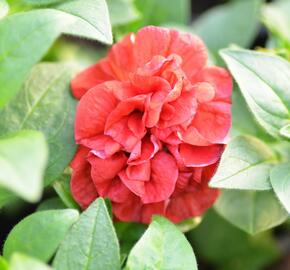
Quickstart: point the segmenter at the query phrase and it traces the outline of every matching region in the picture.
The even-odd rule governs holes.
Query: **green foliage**
[[[65,210],[53,210],[37,212],[27,217],[15,226],[9,234],[4,246],[4,257],[8,259],[16,252],[20,252],[39,259],[47,263],[52,257],[72,225],[72,224],[76,222],[79,216],[78,211],[70,209]]]
[[[55,270],[105,270],[120,269],[120,265],[119,244],[109,215],[107,211],[104,199],[100,198],[93,202],[87,210],[83,212],[78,221],[73,226],[71,230],[61,245],[57,253],[53,263]]]
[[[257,32],[259,24],[258,17],[260,10],[261,2],[260,0],[247,1],[236,1],[215,7],[207,11],[192,24],[192,30],[204,40],[209,50],[217,56],[219,50],[228,46],[228,45],[233,43],[243,47],[249,46],[253,40]]]
[[[70,0],[21,0],[25,3],[29,5],[36,6],[44,6],[56,4],[62,3]]]
[[[243,230],[251,234],[256,234],[258,233],[274,227],[284,222],[288,218],[288,214],[282,207],[272,191],[251,191],[229,190],[223,190],[215,205],[216,211],[231,223]]]
[[[44,137],[40,132],[24,130],[0,138],[0,186],[1,186],[16,194],[27,201],[34,202],[38,201],[41,197],[43,184],[42,180],[43,174],[47,161],[47,146]]]
[[[0,21],[0,34],[1,38],[0,61],[0,83],[1,87],[0,94],[0,108],[16,94],[32,66],[39,61],[51,46],[57,37],[62,33],[66,33],[83,37],[91,38],[106,43],[111,43],[112,41],[108,11],[104,0],[84,0],[82,1],[75,1],[63,4],[54,9],[42,9],[25,12],[9,16]]]
[[[1,187],[0,188],[0,209],[5,205],[8,203],[9,203],[15,200],[15,195],[7,190]]]
[[[197,270],[197,266],[195,257],[191,247],[182,233],[172,224],[164,218],[160,217],[155,217],[146,232],[133,248],[129,255],[127,263],[126,270],[160,269],[165,270],[173,269],[178,270]]]
[[[13,255],[11,261],[9,268],[9,270],[51,270],[53,269],[44,264],[40,261],[38,260],[22,254],[17,253]]]
[[[0,256],[0,270],[6,270],[10,269],[8,268],[8,264],[6,260],[4,258]]]
[[[67,208],[59,197],[55,197],[53,198],[47,199],[40,203],[38,206],[36,211],[56,210],[59,209],[65,209]]]
[[[281,135],[287,138],[288,139],[290,139],[290,124],[287,124],[287,125],[281,128],[280,131],[280,135]]]
[[[64,170],[73,156],[76,148],[74,140],[73,129],[76,101],[70,94],[70,81],[76,70],[74,66],[67,64],[39,64],[33,68],[21,90],[8,104],[1,112],[0,135],[10,132],[23,129],[31,129],[38,130],[44,133],[48,142],[50,155],[47,169],[45,175],[45,185],[49,184],[63,173]]]
[[[247,136],[239,136],[230,141],[223,154],[217,171],[210,182],[210,186],[218,188],[238,189],[261,190],[271,189],[270,180],[270,171],[276,161],[275,153],[264,143],[255,137]]]
[[[271,183],[276,194],[283,205],[288,212],[290,213],[290,165],[289,163],[286,163],[282,164],[277,164],[271,172]]]
[[[225,49],[227,50],[222,50],[221,55],[227,64],[232,74],[236,80],[239,86],[248,106],[260,125],[270,134],[278,139],[280,135],[279,130],[290,122],[290,64],[286,61],[278,57],[264,53],[235,49]]]
[[[195,248],[196,254],[205,261],[209,262],[215,266],[213,269],[222,270],[263,270],[268,265],[278,259],[280,252],[276,242],[270,232],[265,232],[253,237],[228,223],[228,222],[218,215],[213,210],[209,210],[206,214],[201,224],[194,230],[189,233],[189,238]]]

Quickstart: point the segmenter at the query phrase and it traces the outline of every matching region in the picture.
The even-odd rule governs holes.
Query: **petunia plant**
[[[0,270],[119,270],[203,270],[205,261],[219,269],[263,269],[282,255],[272,233],[274,226],[289,231],[290,192],[290,1],[280,0],[267,4],[260,0],[233,0],[209,9],[196,18],[193,4],[193,18],[190,12],[191,0],[0,0],[0,212],[0,242],[3,247],[0,258]],[[17,217],[9,226],[4,213]],[[268,37],[258,41],[265,31]]]

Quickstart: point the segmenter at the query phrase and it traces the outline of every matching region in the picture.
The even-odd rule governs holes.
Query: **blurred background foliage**
[[[133,32],[146,25],[154,25],[171,27],[184,31],[197,34],[202,37],[208,47],[210,58],[210,63],[224,65],[218,53],[220,49],[231,45],[265,51],[290,59],[290,0],[265,1],[261,0],[162,0],[107,0],[113,29],[114,41],[118,40],[128,33]],[[271,230],[252,236],[235,227],[221,217],[215,209],[210,209],[203,218],[200,224],[186,234],[197,256],[200,270],[269,270],[290,269],[290,221]],[[105,55],[109,47],[92,41],[68,36],[63,36],[56,41],[43,60],[50,62],[76,62],[84,67],[94,63]],[[62,186],[59,181],[53,188],[46,188],[41,204],[27,204],[21,201],[17,200],[0,210],[0,245],[4,241],[7,234],[16,223],[28,214],[38,209],[64,208],[64,204],[56,197],[56,193],[64,195],[68,190],[68,185]],[[232,127],[232,134],[239,134],[242,130],[249,134],[264,138],[265,141],[271,141],[251,119],[240,93],[235,90],[233,98],[235,105],[233,109],[234,123],[240,123]],[[146,228],[144,225],[118,222],[115,226],[120,240],[122,253],[126,254],[140,237]],[[10,14],[29,10],[40,6],[49,8],[50,3],[63,2],[59,0],[41,1],[27,0],[7,0],[10,7]],[[12,197],[5,191],[5,196],[0,194],[0,205]],[[0,0],[0,17],[8,12]]]

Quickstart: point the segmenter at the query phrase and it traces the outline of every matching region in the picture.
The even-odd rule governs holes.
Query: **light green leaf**
[[[251,43],[256,35],[259,26],[258,15],[260,11],[261,1],[253,0],[255,1],[240,1],[232,2],[212,8],[203,14],[196,20],[194,22],[192,26],[193,31],[203,39],[211,52],[217,54],[220,49],[224,48],[233,43],[243,47],[248,47]],[[245,20],[245,14],[247,15]]]
[[[78,205],[73,198],[71,194],[70,185],[70,175],[65,175],[64,173],[58,180],[54,182],[53,186],[55,190],[61,199],[64,204],[69,208],[72,208],[79,209],[79,207]]]
[[[51,198],[44,201],[38,206],[36,211],[56,210],[59,209],[65,209],[67,208],[61,200],[60,198],[56,197],[52,198]]]
[[[241,229],[251,234],[256,234],[281,224],[288,218],[288,214],[282,207],[272,191],[250,191],[228,190],[223,190],[215,205],[215,207],[219,214],[231,223]]]
[[[137,20],[135,19],[139,19],[140,15],[138,11],[135,7],[132,0],[106,0],[107,3],[111,20],[111,24],[114,26],[118,25],[122,25]]]
[[[66,209],[64,210],[50,210],[37,212],[27,217],[15,226],[9,234],[4,246],[4,257],[8,259],[11,257],[14,252],[20,252],[41,260],[47,262],[51,259],[60,244],[71,227],[77,220],[79,216],[78,211],[70,209]]]
[[[39,64],[33,68],[19,93],[7,104],[0,114],[1,115],[0,130],[0,136],[9,132],[24,129],[31,129],[38,130],[44,133],[48,142],[50,153],[48,166],[45,175],[45,185],[49,184],[62,174],[75,152],[76,146],[74,140],[73,127],[75,111],[76,101],[72,96],[70,92],[70,81],[76,69],[74,66],[67,64]]]
[[[270,172],[276,160],[275,153],[264,143],[255,137],[247,136],[238,136],[229,142],[221,158],[220,164],[215,175],[213,177],[210,182],[210,186],[218,188],[238,189],[261,190],[271,189],[270,181]]]
[[[279,39],[280,39],[288,44],[288,45],[290,49],[290,4],[289,0],[280,0],[273,3],[265,5],[262,10],[262,20],[269,30],[271,31],[273,35]]]
[[[172,269],[179,270],[197,270],[196,259],[191,246],[184,236],[174,225],[164,218],[160,217],[155,217],[146,232],[133,248],[129,255],[127,263],[126,270],[134,270],[157,269],[168,270]]]
[[[168,4],[168,0],[136,0],[136,4],[138,8],[141,12],[143,17],[142,22],[143,25],[161,25],[169,22],[174,23],[187,24],[190,19],[190,0],[170,0],[170,4]]]
[[[32,6],[44,6],[56,4],[62,3],[67,1],[71,1],[69,0],[21,0],[25,3]]]
[[[245,99],[248,106],[260,125],[270,134],[275,137],[279,137],[279,132],[281,128],[290,122],[290,63],[279,57],[264,53],[245,50],[233,49],[221,50],[221,55],[227,64],[231,72],[238,84]]]
[[[1,137],[0,142],[0,186],[1,186],[11,191],[26,200],[32,202],[38,201],[41,197],[43,185],[42,179],[44,170],[46,166],[48,152],[46,143],[44,137],[40,132],[34,131],[23,130],[5,137]]]
[[[70,232],[65,239],[59,249],[54,260],[53,265],[56,270],[116,270],[120,269],[120,258],[118,241],[114,230],[113,225],[106,208],[104,200],[102,198],[98,198],[87,210],[83,212],[78,222],[74,224]]]
[[[289,124],[285,126],[280,129],[280,134],[285,137],[289,139],[290,139],[290,124]]]
[[[7,262],[4,258],[0,256],[0,270],[9,270],[9,267]]]
[[[48,50],[58,36],[63,32],[93,39],[110,44],[112,41],[108,11],[105,0],[83,0],[65,3],[57,7],[57,9],[44,9],[36,10],[20,13],[7,17],[0,21],[0,83],[1,87],[0,92],[0,108],[13,97],[20,87],[32,66],[39,61]]]
[[[283,164],[279,164],[275,166],[271,172],[271,183],[274,190],[274,191],[285,208],[288,212],[289,214],[290,212],[290,165],[289,163],[285,163]]]
[[[6,0],[0,0],[0,19],[4,17],[8,14],[9,10],[9,6]]]
[[[12,257],[10,265],[9,270],[53,270],[49,266],[36,259],[17,253],[12,256]]]

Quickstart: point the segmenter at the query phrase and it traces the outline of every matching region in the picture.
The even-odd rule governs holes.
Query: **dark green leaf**
[[[10,265],[9,270],[53,270],[49,266],[36,259],[17,253],[12,256],[12,257]]]
[[[39,200],[41,196],[43,187],[43,173],[46,166],[48,152],[46,143],[44,137],[40,132],[34,131],[23,130],[5,137],[1,137],[0,142],[0,186],[1,186],[9,190],[26,200],[31,202],[35,202]]]
[[[259,24],[258,17],[261,4],[261,1],[253,0],[255,1],[240,1],[232,2],[212,8],[203,14],[192,24],[193,31],[201,37],[205,42],[210,51],[217,54],[220,49],[224,48],[233,43],[243,47],[246,47],[250,45],[256,35]],[[246,19],[244,18],[246,13]]]
[[[27,217],[15,226],[9,234],[4,246],[4,257],[8,259],[11,257],[14,252],[20,252],[39,259],[45,262],[49,261],[52,257],[60,244],[71,227],[77,220],[79,216],[78,211],[70,209],[63,210],[50,210],[37,212]]]
[[[231,223],[243,230],[251,234],[255,234],[274,227],[281,224],[288,218],[288,214],[282,207],[272,191],[250,191],[228,190],[223,190],[215,205],[216,211]]]
[[[129,255],[127,263],[126,270],[134,270],[157,269],[167,270],[171,269],[180,270],[197,270],[197,266],[195,257],[192,248],[184,236],[174,225],[164,218],[160,217],[155,217],[146,232],[133,248]]]
[[[53,186],[55,190],[63,202],[68,208],[72,208],[79,209],[79,207],[77,203],[76,203],[71,194],[70,187],[70,177],[71,176],[63,174],[58,180],[54,182]]]
[[[15,195],[9,191],[1,187],[0,188],[0,208],[1,208],[7,204],[14,201],[15,199]]]
[[[78,222],[74,224],[70,232],[65,239],[57,252],[53,265],[56,270],[116,270],[120,269],[120,258],[118,241],[114,230],[113,225],[108,213],[103,199],[99,198],[93,203],[90,206],[85,212],[83,212]]]
[[[284,164],[280,164],[275,166],[271,172],[271,183],[273,187],[274,191],[285,208],[290,214],[290,166],[289,162]]]
[[[65,209],[67,208],[61,200],[60,198],[56,197],[52,198],[51,198],[44,201],[38,206],[36,211],[56,210],[59,209]]]
[[[106,4],[104,0],[83,0],[81,1],[75,1],[63,4],[54,9],[43,9],[20,13],[7,17],[0,21],[0,34],[1,38],[0,55],[0,83],[1,87],[0,94],[0,108],[13,97],[20,87],[32,66],[41,59],[58,36],[63,32],[84,37],[95,39],[107,43],[111,43],[112,39],[108,12]]]
[[[220,164],[215,175],[210,182],[210,186],[218,188],[240,189],[259,190],[264,190],[271,189],[270,180],[270,171],[276,159],[275,153],[264,143],[255,137],[247,136],[238,136],[229,142],[221,158]]]
[[[279,130],[290,122],[290,64],[286,61],[279,57],[264,53],[245,50],[233,49],[221,50],[221,55],[227,64],[231,72],[235,78],[239,86],[248,106],[260,125],[270,134],[275,137],[279,137]]]
[[[76,100],[71,96],[69,84],[72,76],[75,72],[75,67],[67,64],[40,64],[33,68],[28,78],[20,92],[4,108],[1,114],[0,131],[0,135],[10,132],[23,129],[31,129],[38,130],[44,133],[48,142],[50,151],[49,162],[45,176],[45,185],[50,183],[62,174],[74,154],[76,147],[74,140],[73,128]]]

